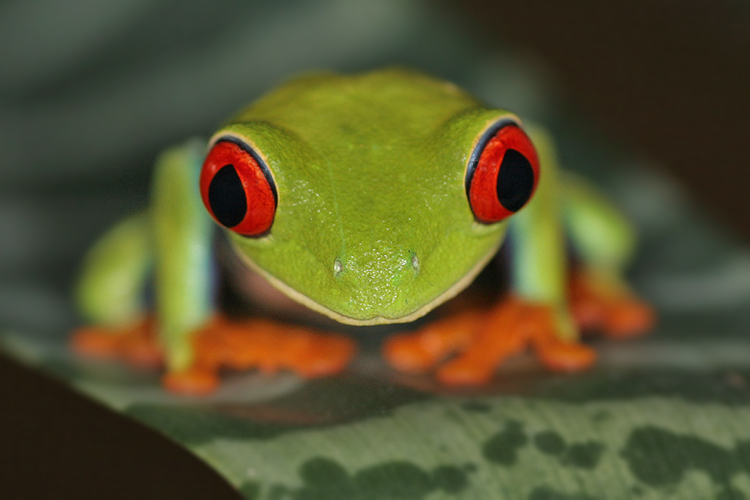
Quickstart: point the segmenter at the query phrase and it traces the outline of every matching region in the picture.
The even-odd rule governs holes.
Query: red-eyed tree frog
[[[412,332],[393,335],[385,344],[384,355],[394,368],[413,373],[432,373],[443,384],[458,386],[486,383],[505,359],[530,347],[548,369],[567,371],[586,369],[595,361],[595,351],[579,342],[579,330],[592,327],[614,336],[626,336],[647,330],[654,314],[625,284],[621,274],[635,244],[631,227],[595,191],[575,179],[562,178],[551,139],[540,128],[523,125],[518,117],[505,110],[488,107],[455,85],[404,69],[385,69],[357,75],[316,74],[300,77],[275,89],[239,113],[204,143],[195,140],[167,151],[157,160],[149,209],[118,224],[94,246],[85,263],[77,292],[80,308],[92,325],[75,333],[72,344],[81,353],[121,357],[140,364],[165,364],[164,386],[177,392],[206,393],[217,387],[219,369],[289,369],[303,376],[321,376],[343,371],[355,352],[353,340],[343,335],[312,330],[304,325],[261,319],[234,322],[216,311],[212,260],[217,225],[222,228],[248,275],[256,300],[283,307],[294,302],[344,324],[366,325],[412,322],[463,291],[496,254],[507,233],[512,237],[512,290],[491,308],[463,307]],[[581,263],[569,270],[566,238]],[[155,288],[153,306],[146,304],[144,291],[151,282]]]

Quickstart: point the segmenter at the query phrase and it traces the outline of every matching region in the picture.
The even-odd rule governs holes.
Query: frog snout
[[[352,296],[366,295],[367,291],[378,290],[384,295],[389,296],[400,295],[412,282],[419,273],[420,267],[419,253],[408,249],[382,244],[372,246],[364,251],[357,252],[347,255],[340,255],[335,258],[332,265],[333,276],[341,287],[349,290]]]
[[[420,269],[420,261],[419,256],[416,252],[409,250],[399,250],[395,251],[388,248],[374,248],[357,256],[338,255],[334,260],[332,270],[335,278],[349,275],[350,279],[356,276],[380,279],[384,278],[395,279],[403,274],[416,275]]]
[[[344,262],[340,257],[336,257],[334,261],[333,268],[333,273],[334,277],[338,277],[345,271],[345,267]],[[408,260],[409,265],[412,272],[418,273],[420,269],[420,263],[418,255],[415,253],[411,253]],[[404,271],[403,261],[400,259],[395,265],[396,272]]]

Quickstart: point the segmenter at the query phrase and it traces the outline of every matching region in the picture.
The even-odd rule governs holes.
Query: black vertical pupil
[[[497,197],[502,206],[514,213],[524,206],[529,199],[532,193],[534,184],[534,171],[529,161],[523,154],[516,150],[512,149],[508,149],[505,153],[501,163],[497,179],[496,189]]]
[[[218,221],[226,227],[230,228],[239,224],[245,217],[247,210],[247,202],[246,195],[241,180],[238,175],[235,168],[232,164],[228,164],[218,170],[211,181],[208,190],[208,200],[212,211]]]

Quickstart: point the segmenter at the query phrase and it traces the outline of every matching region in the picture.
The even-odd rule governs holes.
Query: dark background
[[[632,0],[620,3],[579,0],[563,2],[540,1],[447,1],[441,2],[486,44],[507,44],[526,47],[548,62],[555,70],[569,103],[605,134],[616,138],[624,145],[654,159],[682,182],[696,203],[744,240],[750,238],[749,178],[745,152],[750,118],[750,6],[732,0],[679,2]],[[2,498],[186,498],[238,498],[222,480],[187,453],[151,431],[82,398],[64,386],[4,358],[0,363],[0,490]]]

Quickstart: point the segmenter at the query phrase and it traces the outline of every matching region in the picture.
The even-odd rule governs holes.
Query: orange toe
[[[631,297],[622,300],[616,303],[611,304],[604,321],[604,329],[607,336],[615,338],[625,338],[639,336],[646,333],[653,328],[655,321],[655,312],[649,305],[635,298]]]
[[[641,335],[653,328],[656,316],[652,308],[647,304],[636,297],[624,287],[591,272],[577,271],[570,279],[570,308],[581,330],[598,330],[607,336],[615,338],[625,338]]]
[[[84,327],[76,330],[70,340],[72,349],[79,355],[94,358],[101,358],[106,359],[115,357],[118,349],[119,340],[116,333],[109,333],[102,328],[90,327]]]
[[[485,384],[491,381],[498,366],[494,363],[476,362],[471,355],[467,356],[461,356],[448,362],[437,370],[436,375],[436,379],[443,385],[456,387],[467,386],[477,386]]]
[[[163,359],[162,353],[153,333],[153,323],[151,319],[146,319],[132,326],[123,328],[91,327],[85,327],[77,329],[71,338],[71,348],[80,355],[92,358],[107,359],[121,359],[134,366],[150,368],[160,366]]]
[[[386,342],[384,348],[384,357],[396,369],[410,373],[424,373],[432,369],[444,358],[468,343],[481,318],[481,314],[477,311],[467,311],[431,322],[417,331],[391,336]]]
[[[265,373],[274,373],[280,370],[289,370],[307,378],[319,377],[336,374],[344,370],[355,353],[355,343],[344,335],[319,332],[308,328],[292,325],[287,325],[267,320],[256,319],[240,322],[231,322],[218,317],[196,333],[194,340],[195,354],[194,365],[218,372],[222,367],[237,370],[257,369]]]
[[[355,353],[355,343],[344,336],[336,335],[327,335],[316,332],[307,331],[300,333],[304,340],[299,345],[297,349],[290,350],[287,364],[288,368],[296,371],[299,375],[310,378],[321,377],[337,374],[344,370]]]
[[[497,368],[508,358],[523,351],[529,343],[529,313],[527,305],[514,297],[510,297],[486,314],[470,342],[460,354],[440,368],[436,375],[441,383],[453,386],[465,386],[480,385],[491,380]]]
[[[165,374],[162,379],[163,386],[170,392],[186,395],[193,395],[197,396],[210,394],[216,390],[219,384],[219,379],[215,371],[200,369],[191,369],[180,372],[170,372]]]
[[[592,348],[582,344],[574,342],[565,342],[558,340],[547,341],[535,345],[535,352],[544,366],[551,371],[562,372],[574,372],[586,370],[592,366],[596,362],[597,356],[596,351]]]
[[[430,370],[449,354],[458,352],[454,358],[437,368],[435,376],[442,384],[452,386],[474,386],[487,383],[494,377],[497,367],[511,357],[533,346],[540,360],[547,368],[557,371],[576,371],[591,367],[597,356],[592,348],[573,342],[564,342],[558,338],[559,331],[552,306],[533,304],[512,296],[503,300],[498,306],[484,313],[474,313],[470,322],[467,317],[453,320],[449,318],[435,326],[429,325],[414,334],[397,336],[387,343],[385,349],[386,357],[394,367],[403,371],[422,373]]]
[[[256,369],[265,373],[274,373],[280,370],[290,370],[305,378],[321,377],[335,374],[344,370],[354,355],[356,346],[351,339],[342,335],[315,331],[307,328],[258,319],[236,322],[217,315],[192,334],[194,356],[190,368],[178,372],[172,371],[164,375],[163,384],[166,389],[176,393],[196,395],[211,393],[219,386],[219,371],[224,369],[241,370]],[[71,346],[77,353],[91,357],[121,360],[138,367],[154,367],[163,364],[163,355],[156,338],[152,320],[146,320],[132,327],[118,330],[94,327],[80,328],[72,337]]]

